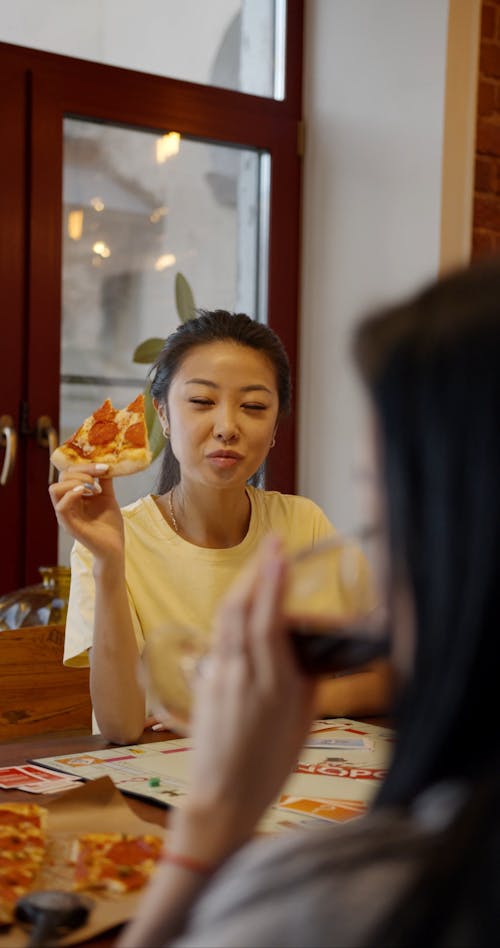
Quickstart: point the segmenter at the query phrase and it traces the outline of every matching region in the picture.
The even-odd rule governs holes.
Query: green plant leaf
[[[152,454],[152,460],[155,460],[162,452],[165,446],[165,439],[163,435],[160,423],[156,415],[149,437],[150,447]]]
[[[149,380],[146,383],[144,391],[144,398],[145,420],[148,434],[157,416],[153,403],[151,392],[151,384]]]
[[[183,323],[195,317],[196,313],[196,307],[192,291],[188,282],[181,272],[177,272],[175,280],[175,290],[176,306],[180,321]]]
[[[152,460],[159,456],[164,448],[165,442],[159,420],[153,405],[150,388],[150,383],[148,382],[144,390],[145,406],[145,418],[148,435],[149,444],[152,454]]]
[[[153,364],[160,353],[164,344],[164,339],[153,337],[144,341],[135,348],[132,358],[134,362],[142,364]]]
[[[144,389],[145,407],[145,418],[148,434],[148,438],[153,460],[160,455],[165,445],[165,441],[160,423],[152,401],[150,382],[147,381]],[[196,307],[192,291],[186,278],[178,271],[175,281],[175,290],[176,306],[179,318],[182,323],[196,316]],[[139,344],[134,351],[132,358],[134,362],[142,364],[151,364],[155,362],[163,348],[165,340],[158,337],[151,337]]]

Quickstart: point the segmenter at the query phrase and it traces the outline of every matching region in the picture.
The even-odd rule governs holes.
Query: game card
[[[26,790],[33,787],[40,787],[41,784],[61,788],[61,784],[74,784],[76,777],[66,774],[62,774],[31,764],[20,766],[4,767],[0,768],[0,788],[5,789],[19,789]],[[46,792],[39,788],[38,792]]]
[[[310,815],[322,820],[337,822],[344,822],[363,815],[367,809],[366,802],[358,800],[346,800],[331,798],[309,798],[286,795],[280,795],[278,806],[282,809],[290,810],[295,813]]]
[[[347,750],[373,750],[374,746],[373,741],[365,737],[333,737],[319,734],[319,736],[310,736],[306,741],[304,746],[310,748],[323,748]]]
[[[77,782],[69,777],[69,775],[62,775],[59,780],[55,783],[52,781],[41,781],[29,784],[19,784],[17,789],[30,793],[39,794],[49,794],[56,793],[75,788]]]

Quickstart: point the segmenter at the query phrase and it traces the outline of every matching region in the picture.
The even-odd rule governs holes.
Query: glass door
[[[65,439],[108,397],[116,407],[124,407],[143,389],[148,368],[131,361],[136,345],[148,337],[165,338],[179,322],[175,304],[175,276],[180,272],[191,285],[196,305],[204,309],[219,308],[248,313],[265,321],[267,304],[269,157],[263,150],[238,148],[181,136],[176,131],[164,134],[72,118],[64,119],[62,238],[62,310],[59,438]],[[121,506],[154,489],[160,457],[151,469],[116,481],[115,489]],[[69,563],[70,538],[59,530],[58,564]]]

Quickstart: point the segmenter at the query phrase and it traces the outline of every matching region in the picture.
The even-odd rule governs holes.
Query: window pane
[[[131,0],[42,0],[18,0],[14,3],[1,0],[0,39],[7,42],[144,72],[276,98],[283,98],[283,60],[286,0]]]
[[[148,367],[131,362],[135,347],[147,337],[165,337],[179,322],[175,301],[175,275],[181,271],[191,286],[197,306],[206,309],[220,308],[243,312],[266,321],[269,156],[261,152],[137,130],[68,118],[64,124],[63,238],[61,376],[61,438],[66,439],[107,396],[121,409],[142,389]],[[155,470],[116,480],[119,503],[126,504],[154,487]],[[68,542],[61,533],[59,563],[67,562]]]

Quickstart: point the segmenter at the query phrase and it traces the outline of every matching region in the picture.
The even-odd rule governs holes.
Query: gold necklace
[[[174,513],[172,496],[174,489],[173,487],[169,492],[167,497],[168,501],[169,513],[172,524],[175,532],[179,534],[178,524]]]

